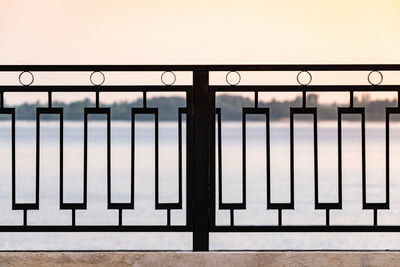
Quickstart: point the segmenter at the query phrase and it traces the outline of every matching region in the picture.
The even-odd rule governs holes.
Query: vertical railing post
[[[194,182],[193,193],[193,251],[209,251],[209,164],[209,146],[210,142],[209,119],[209,93],[208,89],[209,81],[209,75],[208,71],[194,71],[193,76],[193,100],[192,111],[193,133],[193,178]]]

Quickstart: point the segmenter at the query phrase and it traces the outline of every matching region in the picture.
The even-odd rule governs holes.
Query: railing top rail
[[[45,72],[60,71],[305,71],[303,70],[312,71],[369,71],[373,70],[386,71],[400,71],[400,64],[303,64],[297,65],[291,64],[269,65],[258,65],[244,64],[242,65],[0,65],[0,71],[41,71]]]

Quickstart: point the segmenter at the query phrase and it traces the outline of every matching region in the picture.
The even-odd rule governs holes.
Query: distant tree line
[[[218,95],[216,101],[216,105],[222,109],[222,118],[225,120],[241,120],[242,116],[242,107],[254,107],[254,102],[250,99],[242,96],[224,95]],[[159,107],[159,119],[164,121],[173,120],[177,120],[178,112],[178,107],[186,107],[186,100],[181,97],[155,97],[147,100],[147,107]],[[359,99],[354,97],[354,106],[366,107],[366,118],[369,120],[385,120],[385,108],[390,107],[397,106],[397,100],[378,100],[370,101],[368,94]],[[270,107],[270,112],[271,120],[279,120],[288,118],[290,107],[300,107],[302,102],[300,96],[292,100],[278,101],[274,99],[268,102],[259,101],[259,107]],[[83,120],[83,111],[84,107],[92,107],[96,105],[88,99],[69,103],[53,102],[53,107],[64,107],[64,120]],[[108,105],[100,105],[103,107],[111,107],[111,118],[114,120],[131,120],[131,107],[142,107],[142,98],[132,102],[118,102]],[[318,102],[318,95],[310,93],[307,97],[307,107],[318,107],[318,118],[322,120],[333,120],[337,119],[337,104],[323,104]],[[34,120],[36,117],[36,107],[45,106],[40,103],[29,104],[25,103],[16,107],[16,113],[17,119],[24,120]],[[43,116],[43,119],[58,119],[54,114],[49,116]],[[149,115],[138,116],[138,119],[150,119]],[[94,116],[93,119],[105,119],[101,115],[99,116]],[[8,119],[8,116],[0,116],[1,119]],[[252,120],[258,118],[248,118]],[[258,116],[259,120],[262,117]]]

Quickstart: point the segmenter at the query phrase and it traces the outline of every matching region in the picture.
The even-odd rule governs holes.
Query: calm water
[[[0,237],[0,249],[191,249],[191,233],[2,233]],[[301,234],[295,233],[237,234],[210,234],[211,249],[333,249],[358,248],[371,249],[400,248],[399,235],[390,233],[354,234],[329,233]],[[265,125],[261,122],[247,122],[247,209],[235,211],[235,225],[277,225],[277,211],[266,209],[266,178]],[[71,221],[71,210],[59,211],[59,124],[54,121],[43,121],[41,126],[40,211],[28,211],[28,225],[69,225]],[[149,224],[166,225],[166,211],[154,210],[154,127],[151,121],[136,123],[135,180],[135,210],[125,210],[123,214],[123,224]],[[325,211],[314,211],[314,174],[312,125],[310,121],[295,122],[295,210],[283,211],[283,225],[325,225]],[[343,122],[343,210],[331,212],[331,224],[373,225],[373,214],[372,210],[362,210],[361,187],[361,155],[360,122]],[[117,211],[106,209],[106,129],[104,121],[93,121],[89,123],[88,156],[88,209],[76,212],[76,223],[80,225],[118,224]],[[223,181],[223,202],[241,202],[242,146],[241,122],[225,122],[222,127]],[[64,202],[82,202],[83,158],[83,122],[64,122]],[[17,121],[17,202],[34,202],[35,160],[35,122]],[[318,132],[319,156],[320,202],[337,202],[337,126],[335,122],[320,122]],[[130,201],[130,122],[112,122],[112,201]],[[272,188],[271,197],[273,202],[289,202],[289,122],[272,122],[271,127],[271,168]],[[177,123],[160,122],[160,202],[178,201],[178,132]],[[366,136],[367,154],[367,201],[380,202],[385,200],[385,132],[384,123],[368,123]],[[11,167],[10,122],[1,120],[0,125],[0,202],[0,225],[22,225],[22,211],[11,211]],[[391,180],[390,211],[378,211],[378,224],[385,225],[400,224],[400,167],[397,163],[400,158],[400,124],[392,122],[390,133],[390,170]],[[185,225],[185,203],[183,210],[172,211],[172,225]],[[229,211],[217,210],[217,225],[229,224]]]

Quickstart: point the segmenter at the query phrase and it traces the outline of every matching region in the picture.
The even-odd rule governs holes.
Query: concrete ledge
[[[325,266],[400,266],[400,252],[214,252],[204,253],[182,252],[0,252],[0,266],[100,266],[171,266],[175,267],[186,266],[212,266],[220,267],[227,266],[231,267],[260,266],[314,266],[318,267]]]

